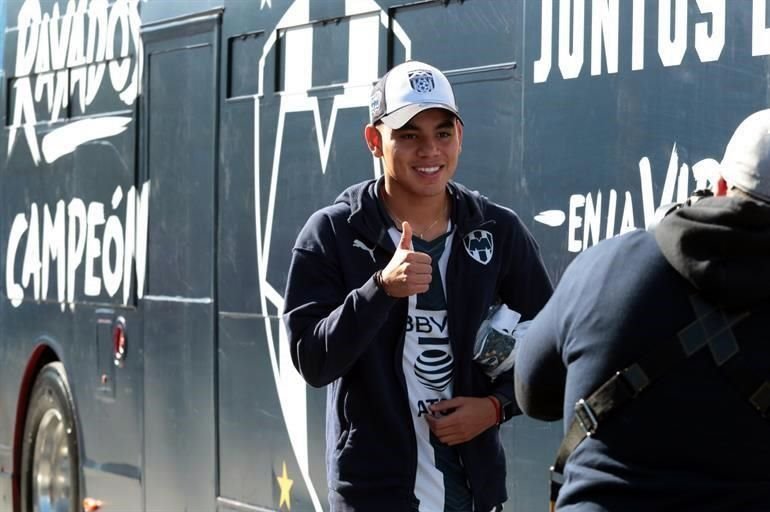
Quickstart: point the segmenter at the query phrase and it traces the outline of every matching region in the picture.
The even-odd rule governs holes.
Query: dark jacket
[[[654,232],[636,231],[601,243],[580,255],[566,271],[550,302],[536,318],[516,354],[516,395],[525,413],[543,419],[565,418],[565,428],[572,420],[575,401],[588,396],[615,373],[667,343],[677,343],[676,333],[696,320],[689,298],[694,294],[736,312],[754,305],[764,309],[732,328],[750,370],[770,378],[770,352],[767,307],[770,303],[770,207],[738,198],[710,198],[676,211],[663,220]],[[594,436],[586,439],[571,455],[565,469],[566,481],[559,494],[558,511],[610,511],[740,511],[757,512],[770,510],[770,426],[717,368],[708,347],[683,361],[603,422]]]
[[[343,192],[334,204],[313,214],[296,240],[285,296],[285,316],[294,364],[311,386],[327,386],[327,469],[332,510],[389,511],[410,510],[413,497],[417,452],[401,360],[408,304],[407,300],[391,298],[374,283],[373,274],[387,265],[395,250],[377,202],[378,182],[369,181],[354,186]],[[450,337],[455,359],[454,396],[485,396],[497,392],[513,399],[512,374],[507,374],[492,382],[471,362],[473,343],[477,329],[492,303],[501,300],[527,318],[532,318],[550,296],[551,286],[534,241],[513,211],[497,205],[455,183],[450,183],[452,218],[456,231],[446,274],[446,290]],[[497,428],[491,428],[459,448],[477,509],[486,511],[507,499],[505,484],[505,459]],[[464,236],[476,229],[486,230],[493,235],[492,259],[484,265],[472,258],[463,245]]]

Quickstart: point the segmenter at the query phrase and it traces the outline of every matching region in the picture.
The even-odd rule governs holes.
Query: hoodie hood
[[[368,240],[391,250],[395,249],[390,238],[387,233],[387,226],[383,223],[378,204],[378,193],[380,180],[369,180],[355,184],[342,191],[336,199],[334,204],[345,204],[349,209],[350,213],[347,220],[358,232]]]
[[[693,205],[679,208],[664,218],[655,230],[656,240],[666,260],[706,298],[728,309],[745,308],[770,297],[770,206],[743,197],[712,197],[702,199]]]
[[[387,226],[383,223],[378,204],[380,191],[384,178],[362,182],[351,186],[342,192],[335,200],[335,204],[346,204],[350,210],[348,221],[350,225],[369,240],[395,251],[390,237],[387,233]],[[476,191],[472,191],[458,183],[450,181],[446,186],[452,200],[452,220],[462,236],[484,222],[484,213],[488,202],[487,198]]]

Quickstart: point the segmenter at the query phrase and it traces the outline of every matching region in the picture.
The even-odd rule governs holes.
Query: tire
[[[21,472],[21,512],[78,512],[82,510],[80,503],[80,491],[81,473],[78,438],[78,431],[72,396],[62,363],[55,362],[47,365],[41,370],[32,389],[24,430]]]

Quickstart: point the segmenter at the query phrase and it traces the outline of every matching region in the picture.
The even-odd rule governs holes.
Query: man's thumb
[[[410,224],[405,220],[402,224],[402,232],[401,239],[399,244],[399,248],[407,250],[412,250],[412,230]]]

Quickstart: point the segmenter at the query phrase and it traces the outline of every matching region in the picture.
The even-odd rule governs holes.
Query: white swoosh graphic
[[[562,211],[556,210],[549,210],[540,212],[541,213],[534,217],[536,221],[549,226],[554,227],[562,225],[566,219],[566,215]]]
[[[131,121],[131,117],[124,117],[112,116],[75,121],[52,131],[44,136],[42,143],[42,149],[44,157],[47,163],[52,163],[61,157],[74,152],[77,147],[88,142],[117,135],[125,131],[127,124]]]

